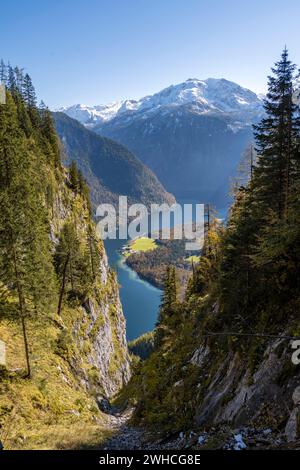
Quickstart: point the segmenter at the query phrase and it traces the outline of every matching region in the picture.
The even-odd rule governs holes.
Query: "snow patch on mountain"
[[[145,119],[148,113],[167,113],[180,106],[188,106],[191,111],[198,114],[202,114],[211,112],[218,113],[238,113],[241,118],[239,121],[243,122],[243,116],[250,113],[256,113],[262,111],[262,97],[247,89],[242,87],[235,83],[224,79],[209,78],[205,80],[201,80],[194,78],[179,84],[170,86],[155,94],[144,97],[139,100],[130,100],[118,101],[105,105],[89,106],[78,104],[68,107],[58,109],[89,127],[93,127],[98,124],[105,123],[117,117],[130,120],[138,113],[139,118],[144,115]]]
[[[70,117],[79,121],[84,124],[101,121],[102,122],[107,121],[113,118],[117,113],[122,106],[123,102],[115,102],[107,105],[90,106],[82,104],[76,104],[72,106],[68,107],[62,107],[57,111],[63,112]]]

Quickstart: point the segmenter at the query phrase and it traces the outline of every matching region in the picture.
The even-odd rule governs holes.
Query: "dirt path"
[[[178,433],[163,439],[159,435],[151,434],[141,427],[135,427],[130,424],[130,419],[134,409],[128,409],[122,412],[112,412],[108,415],[109,419],[108,424],[110,428],[114,433],[114,435],[100,446],[102,450],[155,450],[178,449],[183,448],[183,442]]]
[[[119,413],[110,414],[108,422],[110,429],[115,433],[113,437],[108,440],[103,444],[102,449],[109,450],[135,450],[149,448],[145,442],[145,434],[143,429],[131,426],[129,423],[133,411],[134,410],[130,409],[123,412]]]

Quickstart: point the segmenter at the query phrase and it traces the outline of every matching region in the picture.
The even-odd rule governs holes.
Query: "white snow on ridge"
[[[186,81],[177,85],[172,85],[155,94],[144,97],[139,100],[131,100],[117,101],[106,105],[88,106],[80,104],[59,109],[71,117],[78,120],[85,125],[92,127],[97,124],[105,123],[116,117],[127,114],[129,119],[138,112],[144,114],[150,112],[161,112],[177,106],[187,105],[191,105],[195,112],[199,114],[213,111],[229,113],[248,113],[260,111],[262,107],[262,98],[251,91],[242,87],[235,83],[224,79],[209,78],[205,80],[200,80],[195,78],[186,80]]]
[[[68,107],[64,107],[57,110],[65,113],[69,116],[79,121],[84,124],[91,122],[106,121],[111,119],[118,112],[122,105],[122,102],[116,102],[111,104],[96,106],[89,106],[82,104],[78,104]]]
[[[88,124],[90,125],[111,120],[113,118],[118,114],[137,109],[138,102],[133,100],[126,100],[124,101],[118,101],[108,104],[102,105],[90,106],[82,104],[78,104],[68,107],[63,107],[57,110],[63,112],[68,115],[68,116],[77,120],[84,124]]]

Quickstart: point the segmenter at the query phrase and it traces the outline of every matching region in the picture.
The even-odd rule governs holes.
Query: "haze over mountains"
[[[252,124],[258,121],[263,114],[262,99],[253,92],[225,79],[210,78],[205,80],[189,79],[180,84],[171,86],[155,94],[136,100],[129,100],[91,107],[79,104],[60,110],[96,132],[123,144],[143,162],[152,169],[167,190],[179,197],[184,197],[202,199],[202,202],[211,202],[221,206],[226,202],[231,177],[233,177],[242,152],[252,139]]]
[[[91,194],[91,200],[95,208],[101,203],[109,203],[118,204],[118,195],[127,195],[129,203],[137,203],[141,202],[147,205],[152,203],[175,202],[174,197],[165,191],[155,175],[126,148],[122,145],[107,138],[102,137],[87,129],[79,122],[62,113],[53,113],[57,132],[64,146],[64,157],[65,163],[70,164],[72,160],[76,161],[78,167],[82,172],[89,185]]]

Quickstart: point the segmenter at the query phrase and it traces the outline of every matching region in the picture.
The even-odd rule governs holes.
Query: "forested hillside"
[[[257,152],[257,162],[248,168],[248,183],[236,187],[234,202],[226,226],[212,225],[206,240],[203,254],[191,280],[184,302],[179,302],[177,296],[176,275],[173,269],[168,269],[158,325],[155,332],[156,349],[145,362],[140,362],[126,392],[136,405],[135,421],[168,433],[184,431],[189,445],[201,445],[210,448],[221,448],[232,439],[232,429],[240,429],[240,438],[255,445],[255,431],[267,430],[264,445],[278,445],[286,440],[293,441],[300,437],[299,392],[300,368],[291,361],[293,351],[290,340],[299,337],[300,285],[300,132],[299,108],[296,104],[297,91],[294,86],[297,69],[288,59],[288,54],[285,49],[281,58],[274,66],[268,85],[268,93],[264,104],[266,117],[254,128]],[[203,435],[198,442],[196,435]]]
[[[117,277],[108,267],[103,244],[98,238],[91,217],[89,193],[86,183],[74,163],[67,169],[62,166],[60,155],[60,145],[49,110],[43,104],[37,106],[35,92],[30,77],[19,69],[2,63],[0,69],[0,81],[6,84],[6,103],[0,104],[0,339],[6,347],[6,357],[1,356],[0,377],[0,438],[6,448],[63,448],[80,447],[102,439],[106,418],[98,406],[102,399],[111,396],[128,380],[130,372],[125,332],[125,323],[119,298]]]
[[[167,203],[171,204],[176,201],[171,194],[167,193],[152,171],[132,154],[126,147],[110,139],[102,137],[94,132],[85,128],[82,124],[62,113],[53,113],[56,128],[64,147],[64,160],[68,164],[72,161],[76,162],[88,182],[93,206],[97,207],[100,203],[112,203],[117,205],[119,195],[127,195],[129,204],[142,203],[148,206],[152,203]]]

